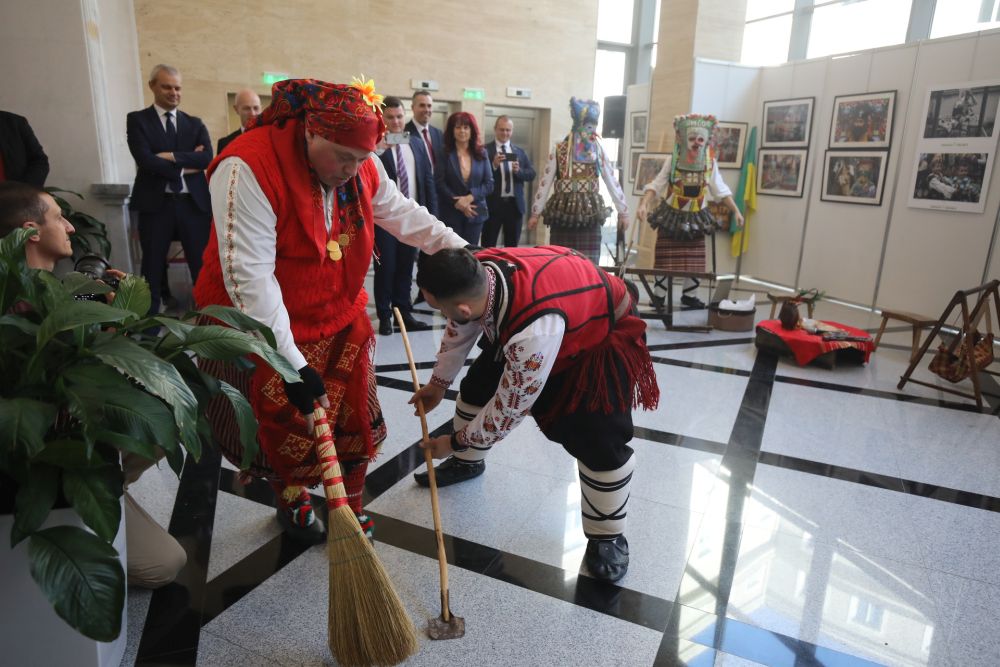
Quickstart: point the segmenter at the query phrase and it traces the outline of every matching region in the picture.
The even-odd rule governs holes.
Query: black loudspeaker
[[[626,99],[626,95],[617,95],[604,97],[603,112],[603,116],[602,137],[612,139],[620,139],[624,138],[625,121]]]

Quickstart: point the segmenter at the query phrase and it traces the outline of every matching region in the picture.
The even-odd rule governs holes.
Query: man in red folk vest
[[[486,345],[461,382],[451,436],[440,436],[427,443],[436,459],[453,454],[435,469],[439,487],[481,475],[488,451],[531,413],[547,438],[562,445],[577,460],[582,492],[582,525],[588,541],[584,562],[593,577],[614,582],[626,574],[628,563],[628,544],[624,535],[629,487],[635,459],[631,446],[633,406],[654,410],[660,398],[653,366],[644,340],[645,324],[635,314],[635,297],[623,281],[604,272],[577,251],[555,245],[532,248],[487,249],[474,254],[464,249],[445,250],[419,259],[417,281],[428,303],[449,319],[431,381],[412,396],[411,403],[421,400],[428,411],[437,406],[464,364],[468,352],[482,332]],[[426,473],[417,473],[417,482],[426,485]]]
[[[209,169],[214,224],[194,296],[199,308],[211,304],[232,305],[273,329],[279,350],[300,373],[301,382],[285,383],[262,363],[250,374],[225,364],[204,363],[203,368],[247,394],[260,425],[258,434],[261,450],[248,473],[268,479],[278,496],[278,520],[288,535],[306,542],[322,541],[325,527],[314,515],[305,488],[320,483],[320,468],[307,418],[316,400],[328,410],[345,476],[349,502],[367,533],[372,525],[361,509],[361,494],[367,467],[385,438],[386,428],[376,394],[373,366],[374,332],[365,309],[368,297],[362,286],[372,258],[375,223],[403,242],[432,254],[443,248],[465,246],[465,242],[423,208],[401,194],[372,153],[385,132],[380,102],[372,81],[341,85],[306,79],[281,81],[273,86],[271,104]],[[214,435],[228,459],[238,464],[242,457],[236,421],[227,401],[217,401],[210,409]]]

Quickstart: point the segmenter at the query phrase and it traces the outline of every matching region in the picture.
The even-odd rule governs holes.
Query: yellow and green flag
[[[738,185],[734,193],[735,203],[744,217],[744,226],[741,230],[736,224],[735,215],[731,219],[731,256],[738,257],[748,249],[748,234],[750,213],[756,209],[756,153],[757,127],[752,127],[746,145],[743,164]]]

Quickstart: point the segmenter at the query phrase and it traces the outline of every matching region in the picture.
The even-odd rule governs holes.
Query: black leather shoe
[[[485,471],[485,461],[481,461],[470,463],[463,462],[453,456],[451,456],[435,468],[436,485],[440,488],[471,479],[480,475]],[[418,485],[429,488],[429,477],[427,472],[414,473],[414,478]]]
[[[286,534],[292,539],[298,542],[309,544],[319,544],[326,540],[326,533],[325,526],[319,518],[314,516],[312,523],[306,526],[301,526],[292,519],[291,510],[279,507],[276,514],[278,522]]]
[[[659,308],[664,307],[666,299],[662,296],[652,295],[650,298],[650,302],[653,307]]]
[[[432,330],[432,326],[419,320],[418,320],[411,315],[404,315],[403,322],[406,328],[407,332],[422,331]]]
[[[696,296],[683,295],[681,298],[681,303],[684,308],[689,309],[706,309],[706,304]]]
[[[387,336],[393,334],[393,326],[391,320],[387,318],[380,318],[378,331],[379,335]]]
[[[629,561],[629,550],[627,540],[623,534],[611,540],[603,540],[589,539],[584,558],[584,563],[592,576],[603,581],[615,582],[622,578],[627,572]]]
[[[423,293],[421,290],[418,290],[416,295],[414,299],[413,300],[413,305],[416,305],[425,301]]]

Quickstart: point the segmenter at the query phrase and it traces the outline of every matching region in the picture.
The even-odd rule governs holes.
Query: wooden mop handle
[[[314,408],[314,432],[319,462],[321,466],[321,471],[324,491],[329,509],[335,509],[347,504],[347,496],[343,481],[343,475],[335,447],[330,426],[324,408],[315,403]]]
[[[442,610],[442,619],[447,622],[450,614],[448,580],[446,555],[441,524],[435,472],[431,450],[425,447],[424,452],[427,466],[431,497],[434,526],[437,543],[441,588]],[[394,312],[402,337],[412,377],[415,393],[421,388],[410,344],[400,310],[394,307]],[[421,423],[423,441],[426,445],[429,441],[429,434],[424,407],[419,399],[416,404]]]

